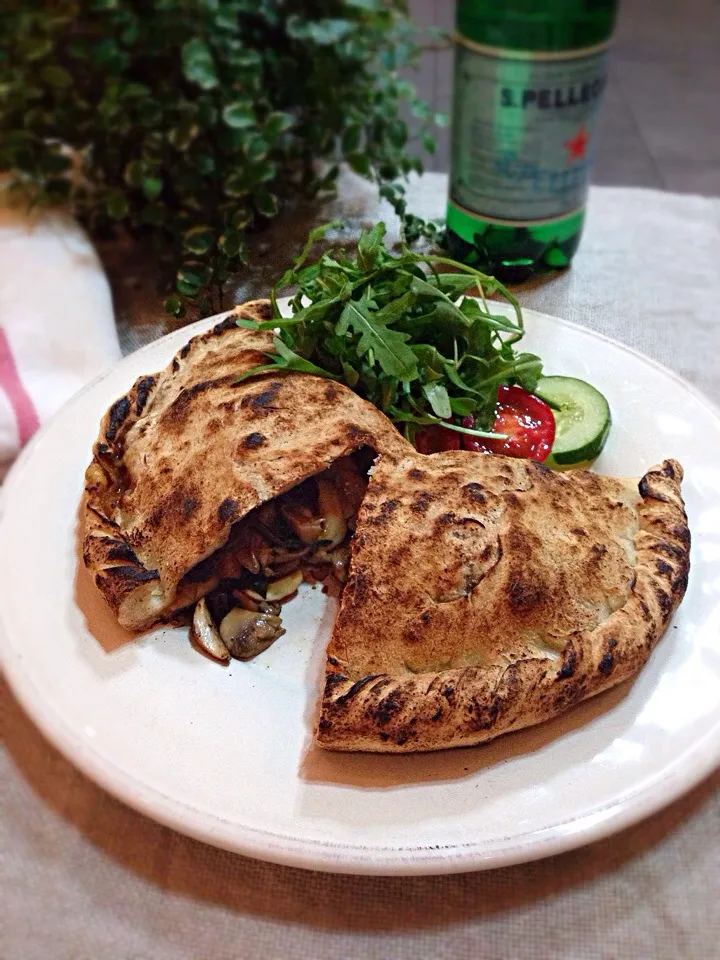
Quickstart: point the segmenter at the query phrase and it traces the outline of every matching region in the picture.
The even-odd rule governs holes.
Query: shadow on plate
[[[330,752],[309,743],[299,770],[300,777],[307,782],[341,785],[372,789],[392,788],[404,785],[452,780],[470,776],[483,769],[539,750],[558,738],[584,726],[615,708],[628,693],[631,687],[630,680],[578,705],[563,716],[541,724],[501,736],[485,744],[426,753],[399,755]]]

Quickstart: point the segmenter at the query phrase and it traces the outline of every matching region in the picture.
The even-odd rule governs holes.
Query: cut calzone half
[[[632,483],[585,472],[555,473],[537,463],[497,456],[452,452],[425,456],[413,454],[399,461],[383,457],[375,468],[357,522],[347,583],[328,649],[325,685],[316,737],[321,746],[339,750],[391,752],[421,751],[473,744],[556,717],[575,704],[635,675],[646,661],[686,591],[690,540],[680,487],[683,469],[670,459]]]
[[[302,577],[322,580],[332,575],[342,582],[347,565],[347,541],[366,487],[368,467],[379,452],[391,462],[412,450],[387,418],[343,385],[309,374],[267,374],[237,382],[240,374],[266,361],[273,344],[270,332],[238,327],[235,318],[270,319],[269,302],[257,301],[238,308],[225,322],[191,340],[161,373],[142,377],[105,414],[86,477],[84,561],[123,627],[138,631],[178,617],[191,618],[196,642],[218,658],[253,656],[281,633],[278,602],[295,591]]]

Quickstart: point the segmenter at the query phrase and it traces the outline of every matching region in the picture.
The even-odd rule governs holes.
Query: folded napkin
[[[72,395],[120,357],[109,286],[96,255],[85,234],[70,217],[55,213],[28,214],[18,209],[0,208],[0,483],[19,450],[39,427]]]

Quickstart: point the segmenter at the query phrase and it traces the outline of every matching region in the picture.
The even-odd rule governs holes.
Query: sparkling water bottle
[[[598,110],[606,83],[608,46],[615,19],[617,0],[457,0],[451,167],[446,244],[452,256],[509,282],[518,282],[537,272],[567,265],[576,251],[582,231]]]

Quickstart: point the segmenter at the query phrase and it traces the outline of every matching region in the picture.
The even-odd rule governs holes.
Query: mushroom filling
[[[366,448],[334,462],[327,470],[255,509],[232,528],[227,543],[184,575],[185,586],[205,584],[209,589],[195,607],[190,636],[205,652],[220,660],[253,658],[283,634],[280,605],[293,596],[302,582],[322,583],[330,590],[339,592],[346,579],[349,556],[348,542],[368,483],[367,472],[375,455]]]

